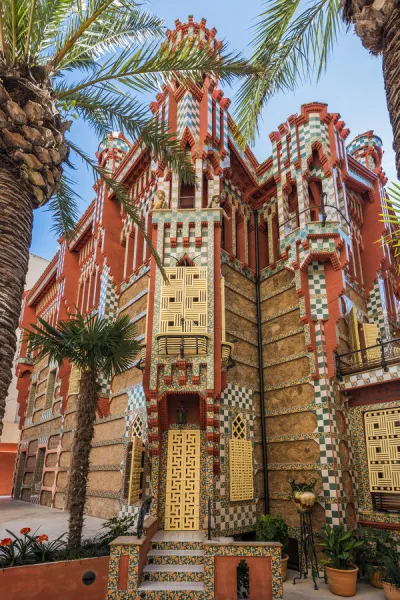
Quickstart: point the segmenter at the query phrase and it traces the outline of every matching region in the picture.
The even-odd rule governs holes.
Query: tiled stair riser
[[[204,562],[204,554],[196,555],[184,555],[184,556],[176,554],[160,555],[153,555],[151,551],[148,554],[148,564],[161,565],[202,565]]]
[[[151,546],[153,550],[202,550],[204,545],[200,542],[192,541],[187,541],[183,542],[179,541],[159,541],[153,542]]]
[[[168,590],[149,590],[145,589],[145,596],[140,595],[141,591],[136,592],[136,595],[126,596],[127,600],[141,600],[144,598],[148,600],[206,600],[206,596],[203,590],[181,590],[179,591],[174,589]]]
[[[142,581],[154,581],[185,582],[203,582],[203,572],[182,572],[178,571],[172,572],[163,572],[156,571],[152,572],[144,572]]]

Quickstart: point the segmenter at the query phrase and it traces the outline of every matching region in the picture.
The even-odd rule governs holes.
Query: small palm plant
[[[30,343],[32,350],[38,350],[38,359],[48,356],[49,361],[55,361],[61,364],[66,359],[81,371],[80,387],[76,415],[76,427],[73,446],[69,486],[69,508],[70,512],[68,545],[71,551],[80,547],[81,542],[86,496],[86,487],[89,468],[89,458],[99,396],[99,375],[110,378],[121,373],[129,367],[140,349],[135,326],[131,324],[128,316],[123,316],[113,320],[97,317],[85,318],[78,312],[67,320],[58,322],[56,329],[40,317],[37,325],[31,325],[31,330],[26,332],[26,338]]]

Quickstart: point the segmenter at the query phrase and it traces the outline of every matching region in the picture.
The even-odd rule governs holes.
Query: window
[[[245,419],[239,413],[232,423],[232,434],[229,445],[230,481],[230,500],[235,501],[250,500],[254,498],[253,468],[252,442],[247,439],[247,427]]]
[[[141,416],[137,415],[132,425],[131,432],[131,439],[127,453],[125,477],[124,495],[127,499],[128,505],[136,504],[142,496],[144,484],[144,446],[141,438],[143,434],[143,422]]]
[[[33,491],[40,491],[41,484],[44,465],[45,456],[46,448],[39,448],[38,452],[37,457],[34,476],[33,487]]]
[[[56,381],[56,370],[52,370],[49,375],[47,386],[46,395],[46,399],[45,408],[48,408],[52,406],[54,398],[55,385]]]
[[[37,384],[36,382],[31,384],[31,388],[29,396],[28,404],[26,414],[27,418],[28,417],[32,415],[35,401]]]
[[[73,364],[71,369],[69,383],[68,395],[77,394],[79,393],[80,385],[80,381],[81,373],[79,369],[74,365]]]
[[[399,418],[400,414],[400,408],[390,409],[366,412],[364,416],[365,435],[370,488],[376,510],[388,511],[393,510],[400,511],[400,448],[399,444],[400,432]]]

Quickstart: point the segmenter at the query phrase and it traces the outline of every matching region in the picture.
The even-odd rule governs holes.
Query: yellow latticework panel
[[[138,415],[137,415],[132,425],[131,434],[131,442],[135,436],[140,437],[142,437],[143,429],[143,423],[142,418]]]
[[[232,438],[230,441],[229,459],[230,471],[230,501],[250,500],[253,499],[254,494],[253,473],[252,444],[250,440]]]
[[[370,492],[381,492],[400,493],[400,409],[389,409],[365,413],[364,417],[370,487]]]
[[[352,351],[360,350],[360,341],[359,336],[358,325],[357,312],[355,307],[353,306],[349,314],[350,326],[352,345]],[[361,353],[357,352],[354,356],[354,361],[359,364],[362,360]]]
[[[81,373],[80,370],[74,365],[72,365],[69,382],[69,388],[68,393],[69,395],[74,394],[79,394],[80,384]]]
[[[169,430],[168,435],[168,450],[166,495],[165,530],[199,530],[199,493],[200,471],[200,430]]]
[[[132,449],[130,471],[130,476],[128,498],[128,504],[134,504],[139,501],[141,492],[141,474],[143,470],[142,465],[143,442],[138,436],[132,437]]]
[[[246,423],[241,415],[238,415],[234,420],[232,424],[232,438],[237,439],[246,439]]]
[[[169,280],[169,285],[163,285],[161,293],[160,324],[160,333],[178,334],[183,333],[203,334],[207,333],[207,268],[203,267],[176,267],[165,269],[167,275]]]
[[[378,328],[376,324],[363,324],[363,328],[365,340],[365,347],[374,346],[377,344],[377,339],[379,336],[379,332]],[[376,347],[366,351],[367,356],[367,360],[378,360],[381,358],[381,354],[380,347]]]

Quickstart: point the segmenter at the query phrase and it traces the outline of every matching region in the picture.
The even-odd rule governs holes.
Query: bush
[[[357,538],[354,530],[346,530],[343,525],[333,527],[326,524],[321,533],[317,534],[322,541],[321,544],[322,549],[327,558],[320,562],[328,566],[340,570],[348,570],[353,568],[355,554],[357,549],[362,549],[365,545],[365,541]]]
[[[286,551],[288,544],[288,528],[282,517],[271,515],[263,515],[258,518],[256,525],[256,541],[273,542],[281,542],[283,552]]]
[[[359,552],[357,561],[362,571],[370,575],[377,570],[382,573],[385,566],[389,563],[396,563],[398,555],[396,542],[392,536],[388,531],[377,529],[370,527],[356,529],[355,535],[357,539],[361,540],[365,543],[362,548],[362,552]]]

